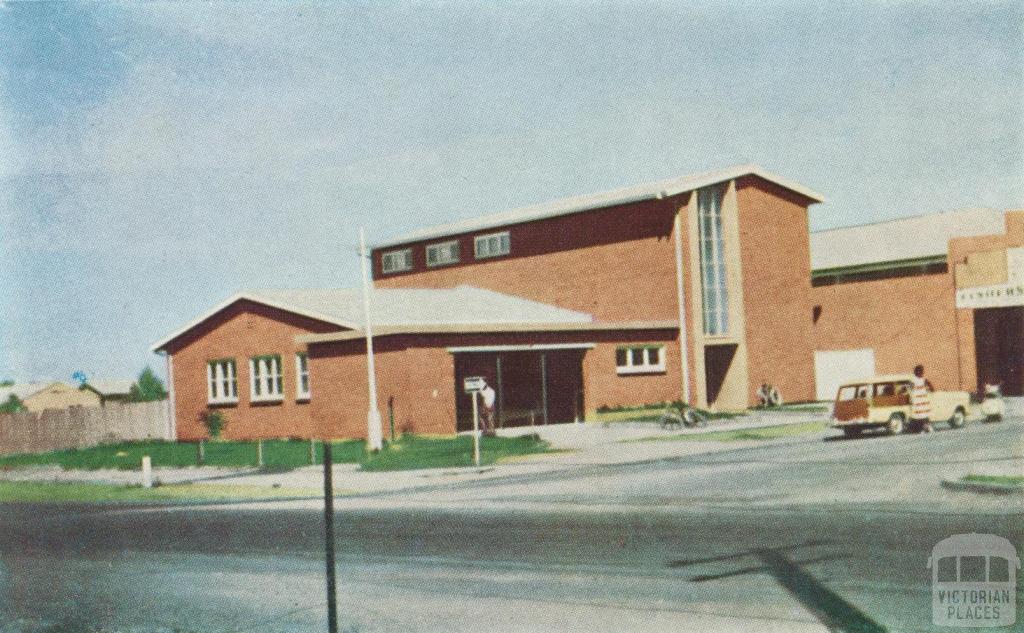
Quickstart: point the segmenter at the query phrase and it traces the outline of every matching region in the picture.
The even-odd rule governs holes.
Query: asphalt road
[[[1024,501],[1019,497],[992,497],[943,490],[938,480],[971,472],[1024,472],[1024,424],[1008,422],[922,436],[828,441],[815,437],[732,451],[613,466],[581,466],[577,470],[339,500],[337,518],[339,606],[343,631],[886,631],[930,631],[930,576],[925,564],[933,544],[954,533],[997,533],[1024,548]],[[321,515],[316,504],[306,502],[174,509],[57,508],[44,506],[0,506],[0,631],[325,631]]]

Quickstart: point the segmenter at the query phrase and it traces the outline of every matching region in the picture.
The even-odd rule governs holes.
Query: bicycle
[[[708,422],[708,415],[696,408],[686,407],[680,412],[679,408],[672,406],[668,406],[662,412],[659,418],[659,424],[661,428],[666,430],[679,429],[684,426],[688,428],[699,428],[707,426]]]

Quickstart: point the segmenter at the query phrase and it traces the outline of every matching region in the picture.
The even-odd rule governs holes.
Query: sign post
[[[483,389],[486,383],[483,377],[474,376],[464,378],[464,391],[471,396],[472,401],[473,423],[474,453],[474,465],[480,467],[480,441],[479,414],[478,395]]]

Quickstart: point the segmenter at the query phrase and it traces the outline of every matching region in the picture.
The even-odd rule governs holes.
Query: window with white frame
[[[475,256],[477,259],[501,256],[510,254],[510,233],[506,231],[499,233],[477,236],[474,241],[475,249]]]
[[[704,334],[709,335],[723,335],[729,332],[728,292],[722,226],[722,195],[721,188],[716,186],[702,189],[697,192],[702,296]]]
[[[399,250],[384,252],[381,257],[383,273],[388,274],[412,270],[413,266],[412,249],[408,248]]]
[[[220,359],[207,362],[208,403],[212,404],[233,403],[238,402],[237,391],[237,382],[236,365],[234,359]]]
[[[297,353],[296,358],[297,392],[296,397],[300,400],[308,400],[311,394],[310,387],[308,357],[306,353]]]
[[[656,345],[643,346],[621,347],[616,350],[616,366],[618,374],[655,373],[665,372],[665,361],[664,346]]]
[[[449,241],[426,246],[427,266],[439,266],[457,263],[459,262],[459,243],[456,239]]]
[[[283,397],[283,379],[280,355],[263,355],[250,358],[249,364],[250,372],[250,378],[251,400],[255,402],[262,401],[280,401]]]

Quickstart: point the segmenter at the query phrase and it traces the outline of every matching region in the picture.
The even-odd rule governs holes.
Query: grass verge
[[[32,454],[20,454],[0,457],[0,469],[52,465],[71,470],[92,470],[101,469],[140,470],[142,456],[149,455],[155,467],[188,467],[198,465],[198,444],[161,441],[142,441],[103,445],[84,449],[71,449]],[[226,467],[255,467],[257,463],[257,447],[255,442],[214,441],[205,443],[203,465]],[[269,470],[284,470],[310,465],[309,442],[305,440],[268,440],[263,442],[263,464]],[[364,441],[351,440],[332,443],[334,463],[356,463],[364,457]],[[316,463],[322,463],[322,443],[316,442],[314,449]]]
[[[628,409],[598,412],[595,413],[586,421],[596,423],[635,422],[657,422],[665,406],[655,408],[648,408]],[[709,419],[735,419],[745,415],[745,413],[736,413],[703,411]]]
[[[383,450],[377,453],[365,455],[359,468],[364,471],[386,471],[473,466],[473,438],[469,436],[447,437],[433,437],[406,435],[392,442],[386,442]],[[481,437],[481,465],[492,464],[503,460],[527,455],[550,452],[549,444],[535,435],[517,437]]]
[[[105,445],[84,449],[74,449],[35,454],[24,454],[0,457],[0,469],[55,465],[67,470],[91,470],[104,469],[139,470],[143,455],[149,455],[155,468],[197,466],[197,444],[149,441]],[[364,440],[333,442],[333,463],[358,463],[363,471],[381,471],[468,466],[473,465],[473,439],[467,436],[428,436],[404,435],[394,441],[385,442],[383,450],[377,453],[366,453]],[[481,464],[491,464],[508,458],[550,452],[549,445],[534,435],[519,437],[483,437],[481,443]],[[263,441],[263,462],[265,471],[279,472],[310,465],[309,441]],[[254,467],[257,463],[255,442],[218,441],[205,443],[203,465],[225,467]],[[315,444],[316,463],[322,463],[322,443]]]
[[[820,432],[825,430],[828,426],[826,422],[811,422],[807,423],[776,425],[756,428],[669,435],[657,436],[627,440],[623,442],[676,441],[714,441],[723,442],[757,440],[767,440]]]
[[[309,496],[316,496],[320,491],[316,489],[298,488],[281,488],[235,485],[189,484],[163,485],[148,489],[140,486],[129,486],[108,484],[0,481],[0,503],[120,503],[175,502],[184,503],[208,501],[251,500]]]
[[[973,474],[969,474],[963,477],[963,481],[973,483],[993,484],[1018,487],[1024,487],[1024,476],[983,475]]]

